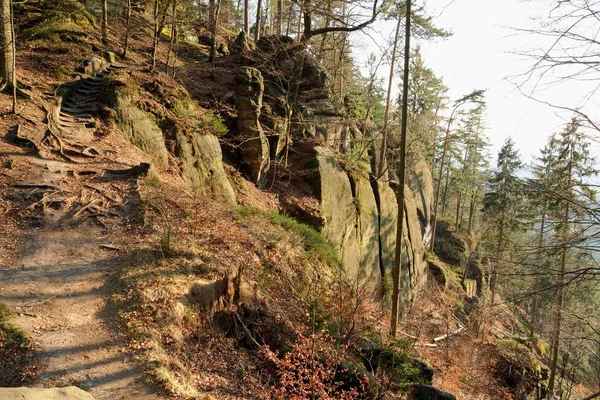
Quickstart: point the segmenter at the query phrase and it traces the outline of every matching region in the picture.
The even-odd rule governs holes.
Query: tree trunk
[[[477,195],[479,191],[479,185],[476,185],[475,189],[472,195],[469,210],[468,231],[470,233],[471,233],[474,227],[474,218],[475,206]]]
[[[283,0],[277,0],[277,13],[276,34],[278,35],[282,35],[283,27]]]
[[[244,0],[244,31],[248,36],[249,34],[249,0]]]
[[[286,29],[286,36],[290,36],[291,31],[292,27],[292,17],[294,14],[293,10],[294,12],[293,2],[290,2],[290,5],[288,11],[288,15]]]
[[[166,64],[167,74],[169,69],[170,63],[171,54],[172,54],[177,35],[177,0],[172,0],[172,18],[171,35],[171,39],[169,45],[167,56]],[[175,65],[172,66],[175,68]]]
[[[446,168],[446,175],[444,188],[442,204],[442,217],[445,218],[446,216],[446,211],[448,199],[448,193],[449,181],[450,169],[448,165]]]
[[[153,19],[154,17],[153,36],[153,44],[151,56],[151,63],[150,70],[153,71],[156,66],[156,57],[159,39],[160,34],[159,25],[159,0],[154,0]]]
[[[432,234],[432,238],[430,244],[430,251],[433,252],[435,242],[435,238],[437,225],[437,217],[441,184],[444,166],[447,150],[449,139],[451,125],[453,121],[454,115],[459,106],[457,104],[454,108],[448,121],[448,124],[444,141],[442,154],[440,162],[440,167],[434,202],[433,213]]]
[[[533,294],[533,301],[531,313],[531,326],[530,335],[532,343],[535,345],[534,340],[534,334],[537,323],[539,291],[541,268],[542,251],[544,238],[544,234],[546,218],[546,201],[544,201],[541,224],[540,229],[540,235],[538,240],[538,244],[536,254],[535,277],[534,281]]]
[[[255,42],[259,42],[258,41],[261,35],[262,12],[262,0],[258,0],[256,17],[255,34]]]
[[[384,118],[382,130],[382,139],[379,163],[377,173],[377,178],[381,178],[384,174],[386,162],[387,142],[388,133],[387,134],[391,101],[393,78],[395,66],[397,47],[399,39],[401,23],[400,13],[398,13],[397,22],[391,58],[390,69],[388,79],[388,86],[386,98],[386,105],[384,114]],[[403,101],[407,99],[403,99]]]
[[[307,17],[303,16],[303,12],[301,8],[300,8],[298,16],[297,36],[297,40],[299,43],[302,39],[302,23],[304,17],[304,19]]]
[[[339,98],[343,99],[344,88],[345,84],[345,65],[346,67],[345,59],[345,55],[347,35],[345,32],[341,32],[341,40],[340,63],[340,83]],[[346,2],[343,2],[342,13],[342,20],[346,25]]]
[[[15,50],[13,35],[11,8],[11,0],[1,0],[0,14],[0,21],[2,25],[0,31],[0,44],[2,47],[2,55],[0,65],[0,75],[3,81],[9,86],[15,86],[14,81],[15,67],[14,69],[15,59]]]
[[[218,20],[220,12],[221,0],[212,0],[214,10],[212,10],[213,13],[212,18],[211,33],[212,37],[211,44],[211,59],[212,63],[213,77],[214,77],[216,66],[216,48],[217,32]],[[215,2],[216,1],[216,5]]]
[[[398,209],[398,216],[394,267],[393,276],[392,311],[390,333],[395,338],[397,327],[400,275],[402,259],[403,226],[404,218],[404,210],[406,158],[406,148],[408,105],[409,79],[409,75],[411,20],[411,0],[407,0],[406,5],[406,24],[405,43],[404,66],[403,91],[402,116],[400,154],[399,179],[399,185],[397,197]]]
[[[555,303],[555,315],[553,327],[552,341],[553,345],[550,366],[550,373],[548,389],[550,396],[553,396],[554,392],[557,368],[558,356],[560,341],[560,334],[562,318],[562,310],[564,299],[563,300],[564,293],[563,288],[565,279],[567,250],[565,247],[561,253],[561,267],[557,284],[557,291]],[[566,209],[565,216],[568,217],[569,207],[567,204]]]
[[[16,65],[16,37],[14,27],[14,15],[13,4],[11,0],[7,0],[10,2],[10,10],[9,8],[10,16],[11,50],[12,55],[11,64],[11,74],[10,79],[12,90],[12,104],[11,111],[13,114],[17,114],[17,88]]]
[[[131,1],[133,0],[127,0],[127,3],[126,8],[127,6],[126,15],[126,29],[123,49],[122,56],[124,58],[126,58],[127,53],[129,45],[129,40],[131,28],[131,24],[132,6]]]
[[[494,306],[495,304],[495,297],[497,285],[498,276],[499,260],[502,260],[503,249],[504,245],[503,237],[504,233],[504,223],[505,219],[503,214],[500,221],[500,229],[498,239],[496,246],[496,251],[497,257],[492,264],[492,268],[490,280],[491,301],[491,305]]]
[[[456,211],[455,220],[456,232],[457,230],[457,233],[460,228],[460,220],[461,214],[460,216],[462,197],[462,191],[463,190],[459,191],[457,199]]]
[[[556,300],[555,305],[555,316],[552,339],[553,345],[550,366],[550,373],[548,389],[551,398],[554,394],[555,382],[556,378],[558,355],[560,344],[560,334],[562,319],[562,311],[564,300],[564,289],[567,255],[567,244],[564,244],[561,252],[561,267],[558,279]],[[573,146],[571,143],[570,150],[570,156],[569,161],[567,189],[571,190],[573,158]],[[566,201],[563,223],[568,225],[570,211],[570,203]],[[569,230],[568,226],[565,229]]]
[[[108,0],[103,0],[102,11],[102,28],[101,26],[102,34],[102,39],[101,39],[103,44],[106,45],[108,44]]]

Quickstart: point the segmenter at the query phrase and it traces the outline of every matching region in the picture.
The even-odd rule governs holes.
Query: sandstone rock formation
[[[241,142],[239,146],[243,165],[252,180],[261,188],[264,184],[270,164],[270,160],[269,143],[259,120],[263,103],[264,83],[261,72],[257,69],[249,67],[243,67],[237,73],[235,79],[236,85],[235,90],[238,113],[237,125]]]
[[[248,53],[255,50],[256,46],[252,39],[247,35],[245,31],[242,30],[235,40],[231,46],[230,50],[232,54],[241,54]]]
[[[200,193],[221,201],[226,204],[236,205],[236,197],[222,164],[222,154],[218,139],[212,134],[195,131],[173,130],[172,146],[167,147],[165,138],[166,134],[158,125],[155,118],[138,107],[136,95],[127,90],[120,91],[117,87],[113,106],[116,111],[118,125],[122,134],[133,144],[150,156],[155,167],[161,171],[172,165],[177,166],[183,178],[189,185]]]

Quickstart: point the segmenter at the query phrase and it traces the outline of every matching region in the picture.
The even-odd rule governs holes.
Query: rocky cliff
[[[390,284],[395,252],[398,206],[392,180],[386,175],[377,178],[373,172],[378,162],[375,148],[381,136],[374,127],[355,120],[348,115],[343,104],[330,93],[327,84],[327,75],[316,60],[301,46],[285,38],[265,37],[255,47],[241,43],[238,47],[246,50],[223,58],[234,79],[218,79],[232,106],[237,108],[237,115],[230,125],[230,132],[225,139],[233,156],[230,161],[259,189],[267,189],[279,196],[281,210],[317,228],[338,249],[347,276],[371,289],[374,295],[382,296]],[[158,169],[176,169],[188,184],[229,204],[236,204],[235,195],[221,163],[222,154],[216,137],[189,124],[190,116],[197,118],[199,111],[188,105],[189,95],[172,89],[159,89],[157,82],[141,82],[134,72],[120,74],[112,83],[112,103],[121,132],[134,144],[149,154]],[[413,154],[410,158],[407,190],[404,206],[404,249],[401,274],[402,310],[409,305],[426,281],[425,247],[430,239],[432,180],[427,164]],[[319,205],[313,208],[297,198],[300,192],[302,199],[311,198]],[[143,90],[131,90],[136,85]]]
[[[250,167],[247,174],[263,187],[266,180],[278,181],[277,172],[268,173],[269,165],[277,166],[284,164],[299,177],[295,184],[309,183],[313,196],[320,202],[320,209],[317,216],[295,211],[301,218],[321,229],[324,236],[336,246],[341,256],[345,270],[351,278],[374,289],[385,288],[389,283],[394,260],[398,211],[396,195],[386,174],[378,179],[373,172],[377,161],[375,147],[381,136],[373,127],[365,126],[349,117],[341,102],[333,97],[327,87],[326,74],[316,61],[300,46],[284,38],[267,37],[258,42],[258,50],[244,57],[237,75],[238,134],[246,146],[238,153],[240,165]],[[401,283],[402,303],[407,307],[426,282],[425,247],[430,239],[430,226],[432,194],[432,178],[427,164],[416,155],[411,155],[405,204],[404,257],[402,261]],[[280,188],[280,196],[286,196],[284,187],[275,185]],[[293,142],[293,152],[287,147]]]

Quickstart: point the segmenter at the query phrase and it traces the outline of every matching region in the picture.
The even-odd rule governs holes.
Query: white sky
[[[493,166],[500,146],[509,135],[518,145],[524,162],[528,162],[546,142],[548,136],[560,130],[571,114],[567,112],[559,112],[555,109],[528,99],[521,94],[507,78],[526,71],[533,61],[514,54],[515,49],[524,50],[548,46],[548,40],[528,34],[516,34],[512,28],[535,28],[539,24],[532,18],[547,15],[549,2],[544,1],[538,2],[518,0],[493,1],[489,0],[428,0],[426,7],[429,15],[436,16],[435,24],[455,33],[449,39],[421,43],[422,52],[425,63],[443,78],[445,84],[450,88],[450,99],[459,98],[475,89],[487,89],[486,97],[488,106],[487,118],[488,134],[492,144],[491,153]],[[576,107],[586,92],[586,84],[570,83],[542,91],[536,92],[536,96],[551,103]],[[371,36],[382,47],[393,35],[391,24],[382,24],[372,30]],[[362,38],[358,42],[365,43],[354,50],[358,60],[364,60],[369,53],[378,51],[372,40]],[[388,76],[386,71],[382,76]]]

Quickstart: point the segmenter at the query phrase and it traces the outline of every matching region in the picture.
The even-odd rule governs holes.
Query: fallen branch
[[[402,331],[397,331],[401,334],[411,339],[415,340],[419,339],[417,337],[409,334]]]
[[[103,244],[98,247],[110,250],[117,251],[123,250],[122,249],[122,248],[115,246],[114,246],[110,244]]]
[[[416,345],[431,348],[438,348],[439,346],[437,344],[433,343],[419,343]]]
[[[466,329],[462,326],[456,330],[448,333],[441,336],[439,336],[433,339],[433,341],[437,343],[438,342],[447,339],[451,337],[459,334]]]

